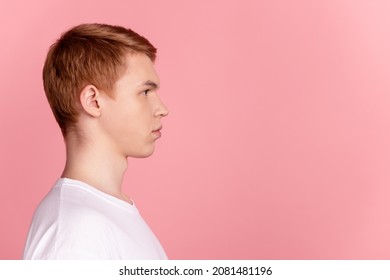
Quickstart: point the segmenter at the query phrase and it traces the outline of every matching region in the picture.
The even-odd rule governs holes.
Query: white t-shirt
[[[75,180],[64,178],[60,178],[40,204],[34,215],[26,243],[23,259],[149,259],[167,259],[165,252],[157,239],[143,219],[135,206],[101,191],[85,183]]]

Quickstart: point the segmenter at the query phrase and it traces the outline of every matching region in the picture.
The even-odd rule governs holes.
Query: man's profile
[[[168,114],[168,110],[160,100],[156,92],[159,87],[159,79],[153,65],[156,55],[156,49],[148,40],[129,29],[103,24],[82,24],[71,29],[63,34],[49,50],[43,70],[44,89],[49,103],[64,137],[66,148],[66,164],[62,174],[35,212],[26,243],[23,259],[167,259],[166,255],[161,245],[140,215],[135,205],[121,190],[123,177],[127,167],[127,157],[148,157],[153,153],[156,140],[161,137],[162,124],[161,119]]]

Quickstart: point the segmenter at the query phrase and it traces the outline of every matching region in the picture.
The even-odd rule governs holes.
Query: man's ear
[[[93,117],[99,117],[101,114],[101,107],[99,103],[101,97],[101,93],[99,91],[95,86],[91,85],[87,85],[87,86],[83,88],[80,94],[80,102],[82,107],[85,112],[86,113]]]

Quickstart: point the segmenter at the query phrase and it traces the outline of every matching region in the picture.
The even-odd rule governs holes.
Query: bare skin
[[[152,61],[144,54],[128,54],[127,59],[127,71],[119,78],[114,87],[113,98],[91,85],[86,86],[80,93],[80,102],[81,108],[78,122],[75,129],[69,131],[65,138],[66,148],[66,164],[61,177],[82,181],[108,194],[128,202],[132,203],[130,199],[123,193],[121,188],[124,175],[128,166],[126,157],[148,157],[153,153],[156,140],[161,136],[161,119],[168,115],[168,109],[161,101],[157,93],[159,85],[159,79],[154,69]]]

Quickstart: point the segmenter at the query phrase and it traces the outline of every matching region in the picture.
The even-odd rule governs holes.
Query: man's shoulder
[[[77,191],[77,193],[71,192],[64,194],[61,198],[59,209],[58,218],[64,227],[68,227],[73,229],[78,227],[81,228],[91,229],[92,230],[98,227],[105,227],[109,223],[111,223],[111,219],[102,202],[98,199],[92,196],[87,193]]]
[[[107,211],[104,209],[102,201],[84,189],[66,185],[59,185],[55,185],[41,202],[35,214],[35,219],[42,220],[51,220],[52,223],[58,223],[61,229],[80,227],[91,228],[103,225],[110,223],[110,219],[107,215]]]

